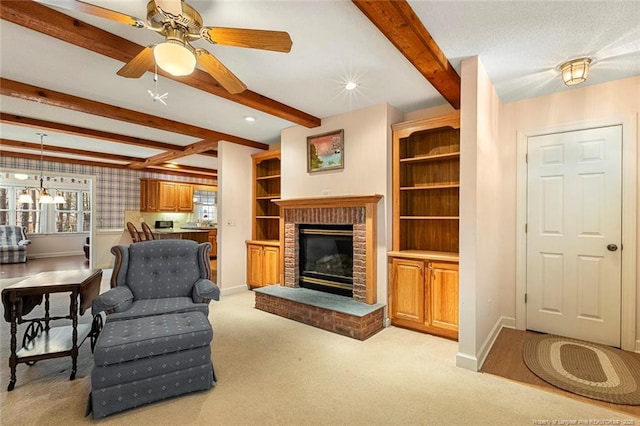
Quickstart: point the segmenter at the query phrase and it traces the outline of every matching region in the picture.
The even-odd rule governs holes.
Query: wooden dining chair
[[[137,243],[142,241],[142,239],[139,234],[137,229],[133,223],[128,221],[126,225],[129,232],[133,243]]]
[[[150,227],[149,226],[146,222],[142,222],[141,224],[142,228],[145,238],[145,240],[149,241],[150,240],[154,240],[155,238]]]

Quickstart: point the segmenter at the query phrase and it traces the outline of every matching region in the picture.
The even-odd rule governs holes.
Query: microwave
[[[154,228],[157,229],[168,229],[173,228],[174,224],[172,220],[156,220],[155,223]]]

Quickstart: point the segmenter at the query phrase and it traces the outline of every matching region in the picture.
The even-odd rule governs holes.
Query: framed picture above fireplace
[[[307,167],[308,173],[312,173],[331,170],[344,169],[344,129],[334,131],[307,137]]]

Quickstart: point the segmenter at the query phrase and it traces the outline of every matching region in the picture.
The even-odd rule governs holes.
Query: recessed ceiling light
[[[255,122],[256,120],[256,118],[252,116],[244,116],[244,120],[250,122]]]
[[[346,90],[352,90],[356,88],[358,86],[357,83],[353,82],[354,81],[350,81],[346,83],[344,87],[345,87]]]

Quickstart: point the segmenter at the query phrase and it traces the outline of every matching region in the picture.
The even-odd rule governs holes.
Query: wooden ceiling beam
[[[181,148],[175,145],[161,142],[107,132],[43,120],[5,113],[0,113],[0,123],[33,128],[42,131],[49,131],[105,141],[161,150],[175,150]],[[213,150],[203,152],[198,155],[202,155],[217,158],[217,151]],[[182,147],[183,151],[186,148]]]
[[[42,144],[43,151],[63,153],[88,157],[94,157],[108,160],[124,162],[128,163],[133,162],[138,163],[142,163],[147,159],[114,154],[103,153],[79,149]],[[42,148],[40,144],[0,138],[0,148],[5,146],[9,147],[22,148],[30,150],[35,150],[39,151]]]
[[[147,171],[172,171],[174,172],[182,170],[186,173],[204,173],[211,174],[217,177],[217,170],[190,166],[176,165],[174,164],[168,165],[164,165],[152,166],[146,168]]]
[[[193,169],[183,165],[179,170],[173,170],[170,168],[161,168],[161,170],[149,170],[150,172],[155,171],[170,175],[183,176],[187,173],[193,177],[198,177],[206,179],[213,179],[217,180],[217,170],[207,170],[207,172],[203,172],[202,169]],[[94,161],[74,159],[52,156],[44,156],[43,159],[45,161],[88,166],[97,167],[113,168],[122,169],[124,165],[120,164]],[[37,160],[39,161],[41,158],[39,154],[31,154],[8,151],[2,151],[2,156],[6,157]]]
[[[227,134],[187,124],[164,118],[95,101],[11,80],[0,78],[0,94],[24,100],[37,102],[43,104],[63,108],[125,122],[195,137],[212,142],[226,141],[260,149],[268,149],[268,145],[258,142]]]
[[[50,8],[31,1],[14,1],[2,0],[0,4],[0,18],[16,24],[125,63],[134,58],[144,47]],[[157,70],[163,76],[200,90],[228,100],[309,128],[320,126],[322,120],[311,115],[252,91],[248,90],[238,94],[231,94],[217,82],[207,72],[197,69],[191,75],[182,77],[175,77],[161,70]]]
[[[4,113],[0,113],[0,122],[6,124],[14,125],[33,128],[42,131],[48,131],[90,138],[99,140],[143,147],[161,150],[176,150],[176,145],[139,138],[122,135],[96,130],[42,120]]]
[[[129,167],[135,169],[139,169],[170,162],[175,159],[191,155],[200,154],[201,152],[205,152],[217,145],[217,142],[212,142],[203,140],[189,145],[183,150],[175,151],[168,151],[148,158],[141,164],[132,163]]]
[[[442,51],[436,43],[406,0],[351,0],[388,39],[431,84],[456,110],[460,108],[461,81],[459,76]]]

